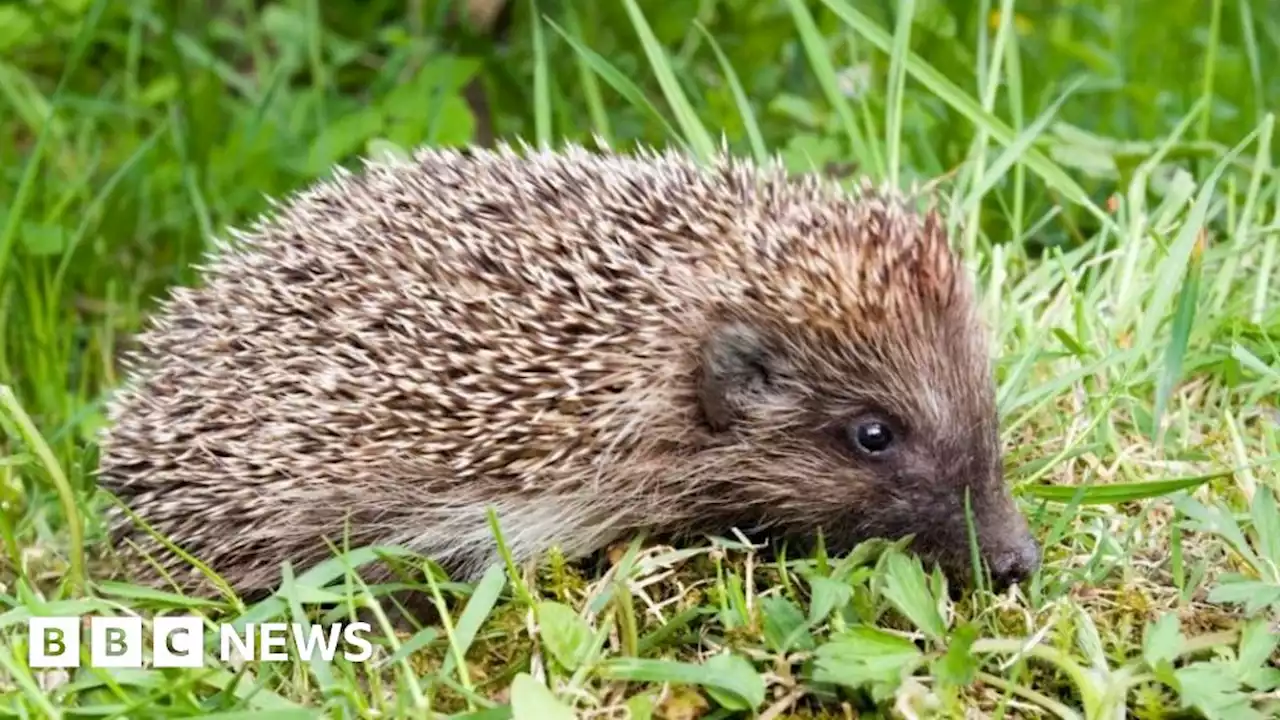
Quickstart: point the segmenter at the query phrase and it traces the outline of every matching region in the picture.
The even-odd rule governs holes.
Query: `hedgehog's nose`
[[[1016,547],[1003,552],[992,560],[991,565],[992,580],[996,591],[1000,591],[1029,578],[1038,568],[1040,561],[1040,549],[1034,539],[1028,538],[1019,543]]]

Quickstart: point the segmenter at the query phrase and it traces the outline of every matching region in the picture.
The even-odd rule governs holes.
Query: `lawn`
[[[1260,718],[1280,715],[1280,257],[1280,188],[1272,113],[1280,103],[1280,17],[1269,0],[881,0],[520,1],[500,40],[444,30],[443,2],[372,0],[183,3],[22,0],[0,5],[0,714],[19,717],[426,717],[855,717]],[[616,147],[679,145],[704,154],[721,141],[743,156],[779,155],[792,170],[925,186],[936,194],[976,275],[993,331],[1006,475],[1046,552],[1042,569],[1020,588],[950,597],[939,576],[899,543],[870,542],[847,556],[766,559],[729,537],[674,549],[636,540],[602,565],[570,565],[551,555],[536,568],[498,565],[474,586],[428,575],[439,616],[396,627],[381,588],[345,587],[338,561],[301,574],[283,567],[281,593],[259,604],[199,601],[106,579],[95,560],[106,502],[92,480],[105,396],[124,379],[119,360],[167,287],[198,282],[195,264],[214,236],[249,221],[277,198],[365,155],[424,144],[463,145],[485,136],[541,142],[603,140]],[[200,612],[225,623],[344,618],[358,606],[374,620],[372,661],[222,663],[213,651],[203,669],[31,669],[26,619],[33,615],[142,614]],[[489,112],[472,112],[467,87],[486,88]],[[321,598],[342,600],[327,616],[302,609]]]

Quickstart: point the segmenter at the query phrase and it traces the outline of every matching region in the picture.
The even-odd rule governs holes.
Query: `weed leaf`
[[[574,712],[566,706],[544,685],[527,673],[521,672],[515,678],[511,687],[512,720],[574,720]]]
[[[813,650],[814,640],[807,627],[804,614],[798,606],[787,598],[779,595],[772,595],[762,601],[761,606],[765,639],[777,653],[786,653],[792,650]]]
[[[728,652],[723,652],[707,661],[704,666],[706,670],[721,679],[720,684],[707,684],[707,692],[722,706],[730,710],[745,711],[753,710],[761,705],[765,699],[765,685],[763,679],[747,659]]]
[[[1253,526],[1258,538],[1257,546],[1263,557],[1271,562],[1266,564],[1273,582],[1280,583],[1280,577],[1276,577],[1280,569],[1280,510],[1277,510],[1275,495],[1269,488],[1259,488],[1255,495],[1251,504],[1250,513]]]
[[[1236,662],[1235,673],[1240,682],[1262,692],[1268,692],[1280,687],[1280,668],[1274,667],[1269,661],[1280,642],[1280,637],[1271,632],[1268,623],[1264,618],[1248,622],[1243,630]]]
[[[884,595],[895,607],[921,630],[935,640],[941,641],[946,633],[946,624],[938,610],[938,602],[929,589],[927,579],[918,557],[895,551],[884,555],[885,588]]]
[[[853,594],[853,587],[846,582],[842,582],[825,576],[815,575],[808,579],[812,593],[809,608],[809,623],[814,626],[824,621],[831,613],[848,604]]]
[[[1166,613],[1158,620],[1148,625],[1143,644],[1143,659],[1163,682],[1172,679],[1172,663],[1181,651],[1185,640],[1182,634],[1178,617],[1172,613]]]
[[[1280,604],[1280,584],[1273,584],[1251,579],[1237,573],[1226,573],[1220,577],[1218,582],[1209,593],[1207,599],[1211,603],[1243,604],[1245,613],[1251,615],[1268,606]]]
[[[945,654],[933,662],[932,669],[943,684],[954,686],[968,686],[976,676],[978,663],[971,651],[972,646],[978,635],[976,627],[971,624],[965,623],[957,628],[953,633]]]
[[[1237,685],[1228,665],[1212,662],[1198,662],[1177,670],[1176,675],[1182,707],[1198,709],[1209,720],[1263,720],[1264,716],[1252,708],[1249,696],[1235,689]]]
[[[700,665],[681,661],[631,658],[620,658],[609,661],[602,665],[599,672],[604,677],[627,681],[696,685],[704,688],[726,709],[740,711],[753,710],[765,701],[765,688],[763,680],[748,661],[727,652]]]
[[[588,623],[571,608],[561,603],[547,601],[539,603],[536,610],[542,642],[560,665],[571,672],[577,670],[589,651],[592,643],[592,632]]]
[[[896,689],[906,666],[919,660],[921,652],[915,644],[907,639],[878,628],[859,625],[846,630],[837,639],[816,649],[813,681],[837,684],[856,689],[871,687],[882,697]]]

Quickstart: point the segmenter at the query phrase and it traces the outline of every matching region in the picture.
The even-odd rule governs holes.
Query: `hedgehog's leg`
[[[129,488],[118,488],[145,528],[118,507],[108,511],[111,544],[125,576],[132,582],[163,590],[204,597],[222,596],[224,590],[197,565],[204,565],[249,603],[275,592],[282,580],[283,564],[288,560],[296,576],[334,555],[333,549],[356,548],[376,543],[375,529],[359,511],[349,512],[357,503],[335,491],[320,499],[295,492],[295,502],[278,504],[262,501],[259,495],[272,496],[274,488],[268,482],[242,493],[248,486],[230,486],[211,503],[208,498],[176,484],[177,490],[151,490],[130,495]],[[358,568],[362,578],[366,568]]]
[[[405,547],[429,557],[448,570],[455,579],[467,582],[477,580],[490,566],[504,562],[488,519],[490,507],[496,513],[503,542],[517,565],[533,560],[555,547],[569,559],[583,557],[613,541],[627,529],[621,510],[609,508],[597,498],[572,496],[537,496],[491,499],[472,498],[437,507],[427,517],[434,516],[434,522],[419,522],[416,527],[406,527],[388,539],[388,543]]]
[[[490,508],[496,512],[503,539],[515,562],[521,565],[556,547],[569,559],[583,557],[613,541],[628,528],[622,507],[614,507],[593,494],[566,495],[488,496],[459,492],[458,488],[433,493],[439,486],[418,476],[418,482],[394,481],[379,485],[379,502],[372,504],[359,487],[324,484],[325,497],[310,497],[297,492],[289,505],[271,505],[273,513],[262,515],[262,504],[224,494],[217,508],[186,507],[192,499],[186,493],[166,502],[145,503],[146,507],[166,507],[166,514],[144,518],[163,536],[182,539],[180,547],[219,574],[239,595],[257,597],[274,592],[282,581],[282,563],[289,560],[296,576],[333,556],[333,549],[356,549],[371,545],[399,547],[437,562],[456,580],[473,583],[493,564],[504,562],[487,516]],[[182,591],[207,596],[220,593],[198,569],[127,520],[116,530],[126,551],[131,540],[141,549],[129,556],[129,574],[138,582],[171,590],[170,575]],[[381,584],[395,579],[393,566],[377,560],[355,570],[366,584]],[[236,523],[214,522],[215,517],[234,518]],[[149,554],[155,561],[144,560],[138,552]],[[160,563],[165,573],[155,571],[154,562]],[[270,486],[258,490],[270,494]]]

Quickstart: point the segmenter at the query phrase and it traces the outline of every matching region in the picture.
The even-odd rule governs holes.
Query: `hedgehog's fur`
[[[100,481],[153,527],[247,593],[273,589],[286,559],[300,569],[328,555],[331,543],[402,545],[432,557],[461,577],[471,577],[497,557],[485,509],[493,505],[515,558],[523,561],[554,545],[576,558],[640,528],[671,537],[739,529],[804,540],[821,530],[837,551],[864,537],[916,535],[914,547],[963,580],[969,573],[964,489],[970,489],[981,549],[992,567],[1014,577],[1037,563],[1036,546],[1003,483],[985,330],[975,314],[972,289],[936,213],[915,211],[898,192],[864,187],[853,196],[816,177],[789,178],[777,163],[763,169],[723,155],[703,166],[675,151],[595,154],[575,145],[556,152],[504,146],[494,151],[426,150],[338,175],[298,195],[227,244],[205,265],[203,287],[176,289],[141,340],[129,384],[114,398],[101,452]],[[205,591],[200,574],[116,512],[115,537],[149,553],[187,591]],[[860,455],[847,430],[871,416],[887,420],[898,442],[881,458]],[[139,559],[138,576],[158,577]]]

